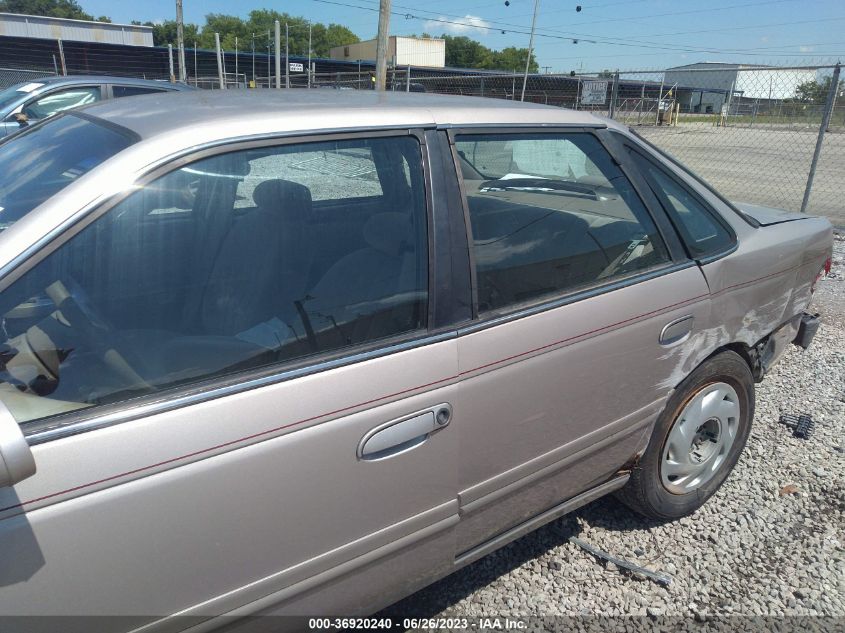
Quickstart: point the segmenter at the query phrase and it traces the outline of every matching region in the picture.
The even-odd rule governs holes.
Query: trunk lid
[[[787,211],[780,209],[762,206],[746,203],[733,203],[739,210],[756,220],[762,226],[766,226],[815,217],[806,214]]]

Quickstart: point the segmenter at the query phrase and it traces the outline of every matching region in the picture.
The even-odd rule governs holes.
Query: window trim
[[[668,236],[663,233],[667,227],[658,218],[643,194],[642,188],[624,161],[620,161],[613,147],[609,147],[603,132],[607,133],[605,126],[530,126],[520,127],[487,125],[469,127],[449,128],[448,133],[453,159],[453,165],[458,177],[470,259],[473,309],[473,322],[458,332],[462,335],[543,312],[632,285],[693,266],[695,262],[685,257],[679,257],[678,248],[680,244],[673,228]],[[455,144],[455,136],[502,134],[550,134],[570,133],[591,134],[606,151],[611,159],[628,179],[647,214],[664,242],[669,258],[667,262],[622,276],[556,292],[540,298],[513,304],[501,309],[479,314],[477,274],[468,202]]]
[[[633,155],[631,159],[636,164],[637,158],[645,161],[682,190],[704,209],[705,213],[719,226],[726,231],[730,239],[730,243],[727,247],[696,255],[693,248],[685,237],[686,229],[682,229],[670,209],[664,209],[672,224],[678,237],[684,245],[688,255],[692,259],[696,260],[699,264],[712,262],[734,252],[738,247],[738,239],[735,231],[721,215],[685,182],[670,170],[649,156],[645,152],[633,145],[625,143],[626,150]],[[650,186],[657,189],[662,189],[647,172],[636,166],[637,170]],[[658,203],[663,206],[662,202],[657,198]]]
[[[456,336],[455,327],[434,327],[433,310],[437,288],[433,284],[435,261],[434,241],[432,231],[432,183],[424,128],[396,128],[320,134],[268,135],[244,139],[235,138],[208,146],[190,149],[158,162],[136,178],[133,186],[124,191],[89,205],[77,219],[0,279],[0,292],[136,191],[138,186],[143,186],[190,163],[217,155],[256,148],[346,140],[413,137],[417,140],[423,177],[428,247],[428,299],[426,327],[382,339],[220,376],[199,379],[193,383],[161,390],[155,393],[110,404],[95,406],[19,423],[28,444],[34,445],[130,421],[340,367],[443,341]]]

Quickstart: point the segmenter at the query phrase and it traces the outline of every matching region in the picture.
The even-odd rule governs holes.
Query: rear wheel
[[[659,519],[675,519],[694,512],[719,488],[735,465],[747,440],[754,412],[754,380],[747,364],[737,353],[725,351],[707,360],[679,385],[657,422],[648,446],[631,475],[629,482],[619,493],[619,497],[634,510],[648,517]]]

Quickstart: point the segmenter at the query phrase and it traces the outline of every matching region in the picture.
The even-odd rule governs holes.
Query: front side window
[[[39,120],[52,116],[61,111],[90,104],[100,100],[101,92],[99,87],[93,86],[89,87],[78,87],[57,91],[39,98],[25,106],[22,111],[30,120]]]
[[[131,194],[0,293],[3,328],[0,343],[0,398],[20,422],[144,395],[206,379],[384,340],[427,327],[427,220],[419,142],[410,136],[374,139],[321,142],[235,151],[195,161],[163,176]],[[331,205],[345,207],[343,213],[324,213],[308,187],[287,178],[292,168],[316,155],[355,155],[366,152],[375,157],[382,196],[360,195],[373,189],[369,177],[343,180]],[[404,181],[402,165],[410,165],[412,180]]]
[[[458,135],[456,143],[467,198],[477,282],[479,312],[495,311],[644,270],[668,261],[668,253],[652,221],[629,182],[594,135],[581,133],[506,134]]]

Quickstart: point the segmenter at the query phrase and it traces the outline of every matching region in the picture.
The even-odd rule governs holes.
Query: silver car
[[[728,203],[694,175],[620,125],[581,112],[495,100],[395,93],[310,91],[147,96],[101,103],[34,125],[0,147],[0,614],[132,617],[70,622],[63,628],[168,631],[200,624],[203,631],[248,615],[370,614],[544,524],[609,492],[649,518],[670,519],[694,513],[728,477],[748,437],[754,410],[754,387],[790,343],[809,345],[819,321],[807,311],[816,281],[830,264],[833,231],[826,219]]]
[[[0,91],[0,137],[17,132],[22,128],[66,110],[79,107],[108,99],[176,91],[194,90],[193,87],[182,84],[123,77],[92,75],[73,75],[38,78],[32,81],[21,82]]]

